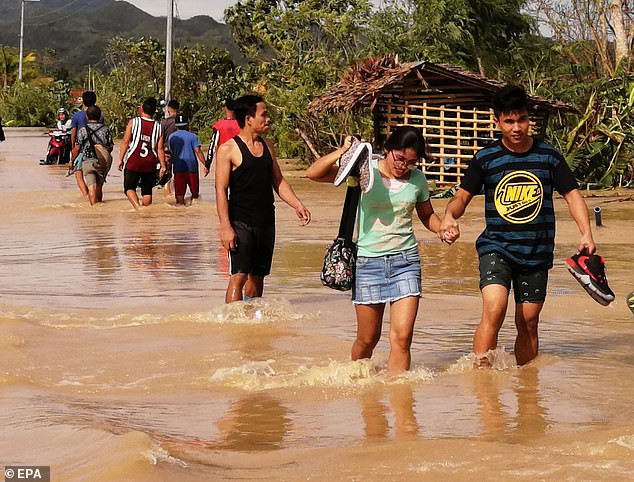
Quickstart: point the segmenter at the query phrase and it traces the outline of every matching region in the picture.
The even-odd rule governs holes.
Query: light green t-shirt
[[[357,254],[364,257],[378,257],[397,253],[418,246],[413,230],[412,219],[416,204],[427,201],[430,197],[425,175],[418,169],[411,171],[409,179],[405,181],[383,179],[378,168],[378,160],[372,160],[375,181],[371,190],[367,193],[362,193],[359,204]],[[391,183],[389,189],[384,183]]]

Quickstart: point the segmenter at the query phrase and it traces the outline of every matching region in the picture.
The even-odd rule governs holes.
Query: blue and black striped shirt
[[[548,144],[534,139],[532,147],[526,153],[516,153],[508,150],[499,140],[476,153],[465,173],[461,187],[473,195],[479,194],[484,186],[486,228],[477,240],[476,245],[479,256],[495,251],[520,268],[537,269],[548,269],[552,267],[555,235],[555,217],[553,201],[553,188],[562,195],[578,187],[576,180],[562,154]]]

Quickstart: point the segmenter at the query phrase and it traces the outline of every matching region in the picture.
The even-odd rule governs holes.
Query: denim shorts
[[[412,296],[418,298],[421,294],[421,263],[418,248],[414,247],[401,253],[377,257],[357,257],[355,279],[352,296],[353,304],[383,304]]]

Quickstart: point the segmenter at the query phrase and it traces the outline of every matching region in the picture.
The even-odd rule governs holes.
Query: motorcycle
[[[70,158],[70,136],[67,132],[56,129],[48,132],[50,137],[46,157],[47,158],[40,160],[40,165],[59,165],[68,163]]]

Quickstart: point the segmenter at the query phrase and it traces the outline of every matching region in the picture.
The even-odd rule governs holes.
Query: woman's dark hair
[[[100,108],[98,106],[94,105],[87,108],[86,111],[87,119],[95,121],[99,121],[102,113]]]
[[[158,103],[156,99],[152,97],[148,98],[143,102],[142,107],[144,113],[150,116],[154,116],[156,112],[157,106]]]
[[[514,85],[507,85],[495,93],[493,97],[493,106],[494,114],[498,119],[500,114],[509,114],[512,112],[521,112],[529,110],[529,100],[526,92],[522,87]]]
[[[419,158],[428,158],[427,147],[425,140],[419,128],[412,126],[398,126],[391,134],[385,142],[384,147],[387,151],[398,150],[403,150],[409,148],[413,149],[417,154]]]
[[[257,104],[264,101],[262,97],[255,95],[245,95],[235,100],[233,107],[234,107],[233,111],[240,128],[244,128],[246,124],[246,117],[249,116],[254,117],[257,109]]]

